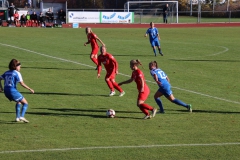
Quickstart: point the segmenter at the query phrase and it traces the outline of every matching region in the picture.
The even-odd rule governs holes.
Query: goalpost
[[[161,15],[162,12],[161,12],[163,8],[167,3],[169,5],[170,11],[170,15],[173,19],[174,15],[176,17],[176,21],[174,22],[178,23],[178,1],[154,1],[150,0],[152,1],[129,1],[124,4],[124,10],[128,12],[134,12],[138,13],[143,14],[143,11],[154,12],[154,14],[159,14],[159,10]]]

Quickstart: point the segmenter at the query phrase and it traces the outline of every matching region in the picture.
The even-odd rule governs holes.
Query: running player
[[[120,95],[118,96],[122,97],[125,93],[119,85],[115,81],[115,77],[117,73],[118,75],[118,64],[116,60],[111,54],[106,52],[106,48],[105,46],[101,46],[100,49],[101,54],[98,57],[98,67],[97,65],[98,70],[97,79],[98,77],[99,79],[102,68],[101,64],[103,64],[105,68],[107,73],[106,72],[105,80],[110,90],[110,92],[109,96],[111,96],[115,95],[115,91],[114,89],[118,90],[120,93]]]
[[[186,104],[183,102],[175,98],[171,90],[170,80],[167,75],[166,75],[164,71],[161,70],[158,66],[156,61],[153,61],[149,63],[150,74],[151,74],[153,78],[156,82],[158,84],[159,88],[156,93],[155,92],[154,98],[160,109],[159,113],[165,113],[164,110],[162,103],[160,99],[161,96],[163,95],[171,102],[184,107],[188,109],[190,113],[191,111],[192,113],[192,108],[191,104]]]
[[[97,40],[103,45],[101,46],[105,46],[105,45],[97,35],[93,33],[90,27],[86,27],[85,32],[86,32],[88,41],[85,44],[84,42],[84,46],[85,46],[90,43],[91,43],[92,51],[90,57],[93,62],[97,65],[98,65],[98,61],[97,59],[99,47],[97,41]]]
[[[163,54],[161,50],[160,43],[160,36],[157,28],[155,26],[154,28],[154,23],[152,22],[150,22],[150,28],[148,28],[148,30],[146,32],[145,36],[146,38],[149,34],[150,45],[151,44],[153,51],[155,56],[157,56],[156,51],[156,45],[158,48],[159,53],[162,57],[163,55]]]
[[[119,86],[123,85],[121,84],[126,84],[130,83],[134,80],[136,82],[138,91],[139,92],[138,95],[137,105],[140,109],[145,115],[144,119],[149,119],[152,117],[154,117],[157,111],[158,110],[149,105],[145,103],[144,103],[147,99],[148,95],[150,94],[150,90],[146,83],[143,72],[137,67],[142,64],[141,63],[139,60],[131,60],[130,63],[130,68],[133,70],[132,75],[130,79],[119,83]],[[149,110],[152,111],[152,115],[150,115]]]

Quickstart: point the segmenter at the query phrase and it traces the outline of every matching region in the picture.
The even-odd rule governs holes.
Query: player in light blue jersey
[[[0,92],[5,91],[4,92],[5,96],[11,101],[15,101],[16,103],[16,107],[15,105],[16,111],[16,122],[23,122],[28,123],[29,121],[24,118],[25,114],[28,107],[28,103],[27,101],[17,89],[17,83],[20,83],[20,85],[34,93],[34,90],[29,87],[24,83],[20,72],[21,64],[18,60],[14,59],[12,59],[9,64],[9,70],[4,73],[4,74],[0,76]],[[3,89],[2,85],[1,80],[4,80],[4,90]],[[22,111],[21,108],[21,104],[22,106]]]
[[[149,37],[150,43],[153,49],[153,51],[155,55],[156,56],[157,56],[156,51],[156,45],[158,48],[159,53],[162,57],[163,55],[163,54],[161,50],[160,43],[160,36],[157,28],[153,26],[155,25],[154,24],[152,21],[150,24],[151,27],[147,29],[149,30],[147,30],[145,36],[146,38],[149,34]]]
[[[191,104],[187,104],[183,102],[178,99],[175,98],[173,94],[171,89],[170,80],[167,75],[166,75],[164,71],[161,70],[158,66],[156,61],[153,61],[149,63],[149,65],[150,73],[156,82],[158,84],[159,88],[156,93],[155,92],[154,98],[160,109],[159,113],[164,113],[164,110],[160,97],[163,95],[170,101],[176,104],[184,107],[188,109],[190,113],[191,111],[192,113],[192,108]]]

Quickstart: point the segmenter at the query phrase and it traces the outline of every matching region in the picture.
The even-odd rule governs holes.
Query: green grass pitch
[[[8,69],[8,62],[13,58],[19,59],[22,63],[21,72],[25,83],[35,90],[35,94],[31,94],[25,89],[18,85],[19,90],[30,103],[25,117],[31,122],[26,124],[14,122],[15,118],[15,103],[7,100],[2,92],[0,96],[0,159],[33,159],[37,160],[48,159],[82,159],[86,160],[95,159],[114,160],[133,159],[140,160],[157,159],[239,159],[240,141],[240,76],[239,72],[240,66],[240,50],[239,39],[240,27],[228,28],[158,28],[161,36],[161,45],[164,56],[155,57],[149,43],[148,39],[143,37],[147,29],[101,29],[93,28],[93,30],[107,46],[107,51],[114,55],[119,64],[119,73],[116,77],[117,82],[127,80],[132,72],[129,67],[129,61],[133,59],[140,59],[143,64],[142,70],[144,74],[151,91],[147,103],[157,108],[153,96],[158,88],[149,73],[148,66],[149,61],[157,60],[160,68],[166,72],[170,79],[174,96],[187,103],[191,103],[193,107],[193,113],[189,113],[186,109],[169,102],[165,97],[161,97],[166,113],[158,114],[152,120],[143,120],[144,115],[140,111],[136,105],[137,91],[135,82],[122,86],[126,94],[122,97],[114,96],[108,98],[109,90],[104,80],[106,71],[102,71],[101,77],[97,80],[97,72],[93,63],[89,58],[91,47],[83,45],[87,40],[84,28],[75,29],[35,28],[1,28],[0,29],[0,75]],[[116,118],[106,118],[106,111],[111,108],[116,111]]]

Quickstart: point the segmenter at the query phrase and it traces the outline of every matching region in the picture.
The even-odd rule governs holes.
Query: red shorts
[[[105,78],[114,79],[115,79],[116,74],[115,69],[109,69],[111,70],[107,70],[107,74],[106,74]]]
[[[98,53],[99,47],[96,47],[92,48],[91,56],[93,53],[93,55],[97,55]]]
[[[143,101],[147,100],[149,93],[150,95],[150,90],[148,86],[146,85],[145,84],[144,91],[144,92],[139,91],[138,98],[138,100],[142,100]]]

